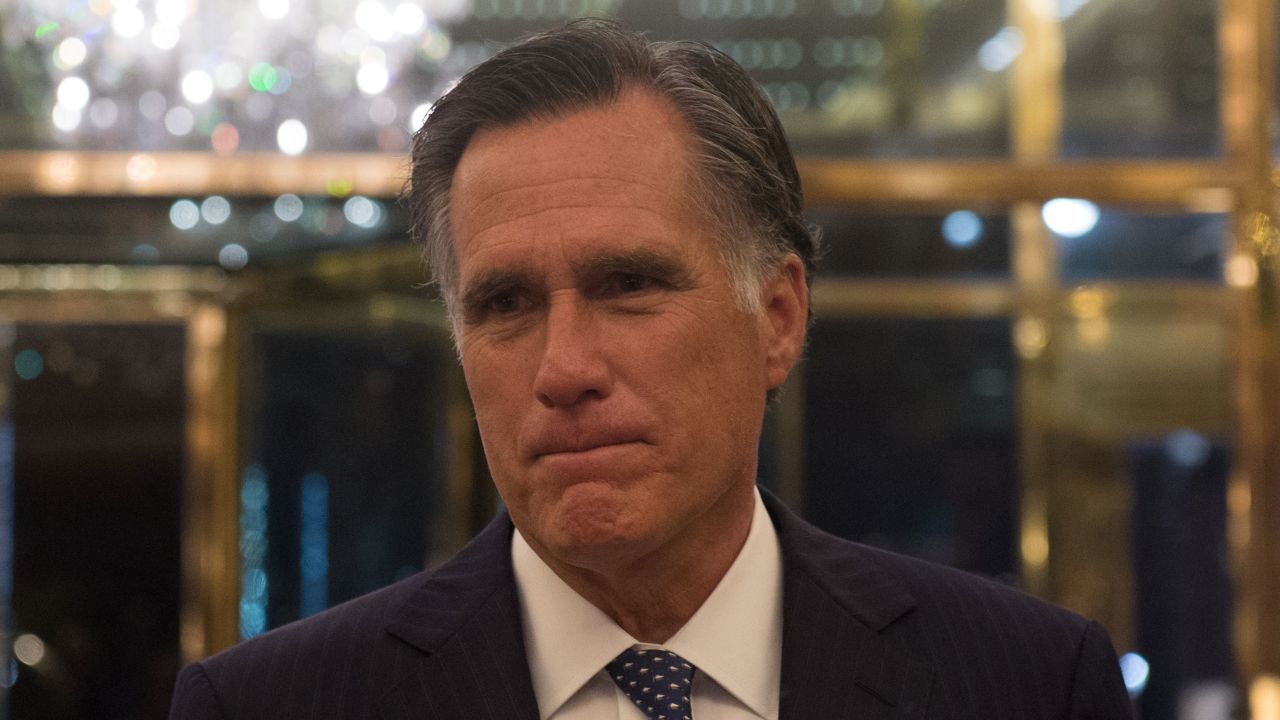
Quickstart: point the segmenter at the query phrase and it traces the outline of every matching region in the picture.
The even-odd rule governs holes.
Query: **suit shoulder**
[[[312,688],[329,677],[338,687],[357,684],[398,649],[399,644],[385,630],[389,617],[424,580],[424,573],[407,579],[239,643],[188,668],[190,676],[202,675],[208,694],[228,704],[229,717],[238,717],[236,710],[248,698],[260,695],[270,698],[270,702],[261,701],[258,706],[269,707],[282,700],[279,692],[306,688],[306,694],[314,694]]]
[[[930,561],[902,555],[884,550],[861,546],[866,557],[904,586],[922,609],[931,611],[946,610],[953,612],[965,611],[969,623],[993,622],[998,623],[1016,619],[1022,622],[1031,620],[1055,625],[1077,637],[1084,632],[1090,621],[1076,613],[1031,595],[1020,589],[990,578]]]

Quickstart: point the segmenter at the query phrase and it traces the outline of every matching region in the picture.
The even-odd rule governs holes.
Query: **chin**
[[[611,564],[644,552],[651,534],[627,512],[626,506],[618,504],[616,496],[603,496],[564,498],[569,502],[562,502],[548,525],[543,525],[543,544],[557,557],[568,563],[583,567]]]

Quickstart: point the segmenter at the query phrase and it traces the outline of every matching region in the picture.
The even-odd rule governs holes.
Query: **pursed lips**
[[[581,432],[576,432],[557,429],[539,433],[529,444],[529,456],[536,460],[544,457],[564,454],[583,453],[603,448],[646,442],[643,433],[637,430],[615,428],[604,430],[594,429]]]

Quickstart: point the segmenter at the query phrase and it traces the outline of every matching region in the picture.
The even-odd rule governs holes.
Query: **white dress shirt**
[[[526,648],[532,683],[542,720],[646,720],[607,675],[603,667],[629,646],[661,647],[674,652],[696,666],[691,703],[696,720],[725,720],[747,718],[778,720],[782,639],[782,560],[776,534],[757,490],[752,524],[742,550],[714,590],[683,628],[661,646],[640,643],[596,607],[577,594],[540,559],[517,530],[512,541],[513,570],[519,592]]]

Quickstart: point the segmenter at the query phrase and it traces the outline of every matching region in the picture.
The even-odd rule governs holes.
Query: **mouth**
[[[584,457],[589,455],[602,454],[614,449],[621,449],[646,444],[641,440],[619,440],[561,445],[543,448],[534,453],[534,460],[548,459],[560,457]]]

